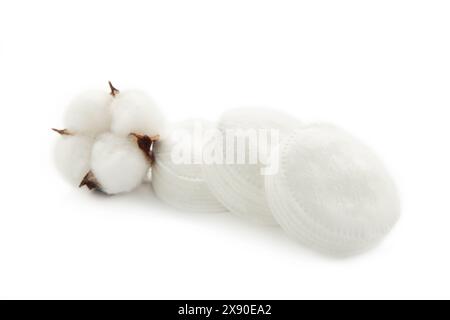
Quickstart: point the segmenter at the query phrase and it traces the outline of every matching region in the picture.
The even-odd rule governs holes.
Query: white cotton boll
[[[293,117],[274,110],[259,108],[239,108],[225,112],[219,120],[218,127],[224,136],[219,136],[209,144],[208,148],[223,150],[226,159],[221,163],[216,162],[203,167],[203,173],[205,181],[214,195],[228,210],[237,215],[258,223],[268,225],[276,225],[265,196],[263,170],[270,168],[271,159],[267,157],[258,157],[257,162],[251,160],[250,154],[255,150],[259,151],[263,155],[270,154],[270,149],[275,147],[282,138],[300,126],[301,122]],[[243,153],[239,149],[238,137],[245,137],[246,131],[249,135],[244,140],[240,140],[245,142],[244,161],[238,162],[238,157]],[[264,139],[256,140],[250,137],[253,132],[253,137],[261,135],[267,137],[267,144]],[[234,141],[234,146],[230,145],[229,141]],[[272,136],[271,130],[275,132],[276,136]],[[264,173],[269,174],[270,170]]]
[[[122,137],[110,133],[106,133],[99,136],[96,140],[92,148],[91,165],[91,170],[97,181],[101,190],[108,194],[114,194],[131,191],[140,185],[145,177],[149,168],[149,162],[143,152],[138,147],[134,137]]]
[[[110,106],[113,98],[107,91],[87,91],[74,98],[66,110],[64,117],[64,125],[69,131],[77,134],[96,135],[109,130],[111,123],[111,113]]]
[[[172,206],[181,210],[200,212],[223,212],[227,210],[216,200],[203,180],[201,166],[202,148],[204,141],[203,137],[204,130],[211,129],[212,126],[201,120],[190,120],[175,125],[171,129],[171,133],[165,138],[155,143],[154,152],[155,162],[152,166],[152,184],[156,195],[162,200]]]
[[[165,117],[154,101],[144,93],[139,91],[125,91],[117,94],[114,99],[111,106],[112,112],[112,118],[111,131],[119,135],[126,136],[131,133],[136,133],[150,136],[163,135],[166,123]]]
[[[400,205],[396,188],[390,176],[381,162],[370,149],[346,132],[330,125],[312,125],[297,131],[284,141],[280,147],[280,174],[266,177],[267,197],[276,220],[286,232],[306,245],[329,254],[345,256],[362,252],[376,245],[393,227],[400,215]]]
[[[57,139],[54,149],[54,157],[56,166],[61,175],[72,184],[77,186],[80,184],[84,177],[90,169],[90,164],[91,150],[93,143],[93,138],[81,135],[62,135]]]

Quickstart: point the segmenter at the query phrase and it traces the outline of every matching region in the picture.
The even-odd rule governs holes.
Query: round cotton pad
[[[264,175],[271,172],[263,170],[270,168],[270,164],[274,164],[268,156],[270,149],[278,145],[279,141],[302,124],[293,117],[274,110],[258,108],[240,108],[225,112],[221,117],[218,123],[218,129],[222,133],[209,143],[208,149],[216,149],[224,155],[222,161],[216,161],[203,167],[204,178],[214,195],[228,210],[237,215],[262,224],[271,225],[276,225],[266,200],[264,188]],[[256,149],[259,155],[256,162],[252,155]],[[266,137],[268,140],[260,139],[254,137]]]
[[[165,138],[155,143],[154,152],[155,162],[152,166],[152,184],[156,195],[162,200],[172,206],[185,211],[208,212],[224,212],[226,210],[214,197],[203,180],[201,172],[202,148],[204,141],[203,131],[210,129],[212,126],[201,120],[190,120],[172,126],[171,133]]]
[[[399,200],[395,185],[381,162],[369,148],[342,130],[329,125],[313,125],[298,130],[282,142],[280,149],[280,170],[278,174],[266,177],[266,190],[270,206],[277,221],[288,234],[315,249],[335,255],[350,255],[364,251],[378,243],[396,223],[400,214]]]

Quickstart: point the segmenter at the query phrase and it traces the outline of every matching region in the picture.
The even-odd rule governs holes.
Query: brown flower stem
[[[150,137],[146,135],[143,135],[135,133],[131,133],[129,134],[137,139],[136,141],[138,146],[144,154],[149,162],[152,164],[154,163],[154,157],[152,149],[153,145],[153,143],[159,139],[159,136]]]
[[[107,82],[109,83],[110,90],[111,90],[110,94],[114,97],[121,92],[116,88],[113,85],[111,81]]]
[[[93,171],[89,171],[84,177],[79,186],[80,188],[84,186],[87,186],[89,190],[93,190],[94,189],[99,190],[101,189],[99,184],[94,175],[92,172]]]
[[[150,139],[154,142],[158,141],[160,139],[160,135],[154,135],[156,136],[151,136]]]
[[[58,129],[52,128],[52,130],[60,134],[61,135],[72,135],[72,133],[67,129]]]

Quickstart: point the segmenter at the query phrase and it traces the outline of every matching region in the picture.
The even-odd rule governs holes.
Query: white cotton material
[[[204,121],[200,120],[189,120],[173,125],[168,136],[155,143],[154,152],[155,162],[152,166],[152,184],[154,191],[158,198],[175,208],[186,211],[203,212],[225,212],[226,210],[215,198],[203,180],[201,166],[202,148],[204,140],[201,134],[205,129],[211,128],[211,125]]]
[[[366,146],[346,132],[333,126],[317,124],[300,129],[284,140],[280,147],[280,169],[279,174],[265,177],[267,197],[274,216],[281,226],[289,235],[311,248],[333,255],[346,256],[363,252],[377,244],[393,227],[400,215],[400,204],[398,194],[393,181],[378,157]]]
[[[153,100],[144,93],[139,91],[125,91],[117,94],[114,99],[111,106],[112,112],[112,119],[111,130],[114,134],[125,136],[134,133],[146,135],[150,136],[163,135],[165,130],[166,122],[164,115]]]
[[[80,184],[84,177],[90,171],[90,163],[91,151],[94,140],[88,136],[79,135],[75,136],[71,135],[62,135],[57,139],[54,149],[54,158],[57,169],[66,180],[71,184],[77,186]]]
[[[91,165],[91,169],[100,186],[101,190],[108,194],[116,194],[131,191],[140,185],[148,172],[149,166],[149,162],[144,154],[138,146],[134,137],[123,137],[115,135],[111,133],[104,133],[97,138],[92,148]]]
[[[111,113],[110,106],[112,101],[112,97],[108,92],[92,90],[84,92],[73,99],[66,110],[64,117],[64,127],[73,133],[78,134],[90,135],[94,136],[109,130],[111,123]]]
[[[203,174],[205,181],[216,198],[229,210],[236,215],[257,223],[265,225],[277,225],[266,199],[262,170],[265,162],[249,163],[249,161],[242,163],[224,161],[223,163],[215,163],[203,166]],[[230,133],[235,142],[240,133],[234,130],[262,130],[276,130],[279,134],[279,140],[283,138],[301,125],[300,121],[294,117],[275,110],[260,108],[238,108],[225,112],[221,117],[218,123],[218,127],[222,134]],[[226,155],[230,153],[225,138],[219,137],[212,141],[208,147],[213,149],[217,146],[223,146],[223,153]],[[248,160],[250,147],[261,149],[261,145],[251,139],[245,139],[247,158]],[[266,153],[276,146],[279,141],[268,140],[269,144]],[[238,150],[238,145],[236,142],[233,151],[235,161]]]

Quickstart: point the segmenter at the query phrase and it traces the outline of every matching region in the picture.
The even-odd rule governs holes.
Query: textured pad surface
[[[278,175],[266,177],[266,188],[269,202],[274,216],[285,231],[305,244],[321,251],[338,255],[348,255],[358,253],[371,247],[381,240],[395,224],[400,214],[399,200],[395,185],[381,162],[369,148],[342,130],[329,125],[313,125],[297,131],[282,143],[281,148],[280,171]]]
[[[203,138],[194,134],[194,130],[199,129],[201,130],[211,128],[211,125],[201,120],[189,120],[172,126],[171,133],[165,138],[157,142],[154,149],[155,161],[152,167],[152,184],[156,195],[162,200],[172,206],[181,210],[187,211],[206,212],[224,212],[226,210],[215,198],[205,183],[202,176],[202,166],[199,162],[202,156],[200,147],[204,144]],[[186,152],[188,163],[179,163],[173,161],[173,153],[178,151],[182,152],[187,145],[191,152]]]
[[[205,165],[203,173],[206,182],[215,196],[228,210],[237,215],[258,223],[269,225],[277,225],[273,217],[267,202],[264,189],[264,176],[260,173],[263,166],[261,162],[254,164],[247,163],[241,164],[229,162],[229,163]],[[286,136],[301,125],[297,119],[274,110],[258,108],[240,108],[225,112],[220,119],[218,125],[219,130],[224,134],[231,132],[234,140],[238,137],[238,130],[245,130],[251,129],[256,130],[278,130],[281,139]],[[246,153],[252,148],[260,148],[260,145],[250,139],[246,139]],[[225,146],[226,138],[219,138],[209,143],[214,144],[223,145],[223,151],[225,154],[229,152]],[[236,154],[238,147],[236,143],[232,153]],[[276,144],[269,140],[269,149]],[[250,156],[247,153],[246,160]],[[235,134],[231,131],[236,130]]]

